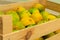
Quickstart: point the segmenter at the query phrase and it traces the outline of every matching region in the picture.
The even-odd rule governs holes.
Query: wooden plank
[[[4,15],[0,16],[1,17],[0,22],[0,34],[2,35],[7,34],[12,32],[12,17],[8,15]],[[2,22],[1,23],[1,21],[2,21]]]
[[[4,11],[12,9],[16,10],[17,7],[21,5],[22,6],[26,8],[26,9],[30,9],[28,8],[33,7],[31,6],[35,4],[33,3],[38,3],[38,1],[34,0],[36,1],[26,2],[22,2],[14,3],[10,4],[0,5],[0,10],[4,10]]]
[[[58,33],[58,34],[47,39],[45,40],[60,40],[60,33]]]
[[[35,3],[40,3],[45,6],[46,4],[46,0],[33,0],[35,1],[25,2],[21,2],[9,4],[0,5],[0,10],[3,11],[12,10],[12,9],[16,10],[18,6],[22,6],[26,8],[27,9],[31,8]]]
[[[47,0],[58,4],[60,4],[60,0]]]
[[[4,34],[6,34],[11,33],[13,29],[12,25],[13,27],[12,22],[12,17],[8,15],[4,15],[2,16],[3,24],[3,31],[2,31],[4,36]]]
[[[8,34],[8,35],[5,35],[3,37],[4,40],[7,40],[10,39],[10,40],[28,40],[29,39],[29,40],[34,40],[35,39],[43,36],[46,35],[57,30],[57,29],[60,29],[60,19],[57,19],[49,22],[51,22],[43,23],[44,24],[36,25],[37,26],[31,27],[31,28],[24,29],[14,33]],[[30,32],[29,31],[30,31]],[[28,32],[29,32],[29,33]],[[28,33],[28,34],[27,33]],[[29,34],[29,35],[28,34]],[[27,35],[27,36],[26,36]]]
[[[34,29],[33,33],[30,38],[29,40],[35,40],[33,39],[38,38],[48,34],[53,32],[57,30],[58,29],[60,29],[60,19],[58,19],[54,21],[48,22],[45,24],[38,25],[34,27]]]
[[[60,4],[55,3],[48,1],[47,2],[47,8],[55,11],[60,12]]]
[[[33,29],[31,28],[25,28],[27,29],[23,29],[19,31],[12,33],[8,34],[3,36],[3,40],[25,40],[30,38],[26,37],[31,35],[33,33],[29,31],[33,31]],[[29,34],[30,32],[31,34]]]
[[[43,4],[46,8],[47,4],[46,6],[47,3],[47,0],[39,0],[39,3]]]

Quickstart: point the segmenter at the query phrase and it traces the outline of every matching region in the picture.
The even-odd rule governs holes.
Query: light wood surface
[[[6,34],[11,33],[13,29],[12,25],[13,27],[12,22],[12,17],[9,15],[3,15],[2,18],[3,24],[2,28],[3,27],[2,31],[4,36],[4,34]]]
[[[57,30],[58,29],[60,29],[60,23],[59,25],[60,21],[59,23],[60,19],[50,22],[48,22],[48,23],[36,26],[34,32],[33,30],[33,34],[30,39],[30,40],[34,40],[34,38],[38,38],[48,34],[53,32]]]
[[[1,19],[0,22],[2,23],[0,25],[1,28],[0,28],[0,35],[4,35],[4,34],[7,34],[12,32],[12,17],[8,15],[2,15],[2,16],[0,16],[1,18],[0,18]],[[2,22],[1,21],[2,21]]]

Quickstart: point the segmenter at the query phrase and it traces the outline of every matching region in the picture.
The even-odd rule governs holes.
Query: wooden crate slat
[[[1,21],[2,21],[0,27],[1,27],[0,32],[1,35],[7,34],[12,32],[12,17],[8,15],[3,15],[1,16],[0,17],[2,18]]]
[[[49,22],[45,24],[39,25],[35,27],[33,28],[35,28],[31,37],[30,36],[30,40],[35,40],[33,39],[38,38],[48,34],[57,30],[60,29],[60,19],[57,19],[57,20],[50,22]]]
[[[11,33],[13,29],[12,25],[13,27],[12,22],[12,17],[8,15],[4,15],[2,16],[3,22],[3,35],[6,34]]]
[[[44,4],[42,5],[47,6],[46,3],[47,5],[47,0],[39,0],[39,3]]]
[[[39,0],[34,0],[33,2],[33,0],[30,2],[21,2],[9,4],[0,5],[0,10],[3,11],[14,9],[15,11],[18,6],[22,6],[26,8],[27,9],[28,9],[33,6],[31,5],[35,5],[34,4],[39,2]]]
[[[21,2],[8,4],[0,5],[0,10],[3,11],[12,10],[12,9],[16,10],[18,6],[22,6],[26,8],[27,9],[31,8],[35,3],[40,3],[45,6],[46,4],[46,0],[33,0],[35,1],[31,0],[30,2]]]
[[[31,29],[26,28],[28,29],[24,29],[13,33],[6,35],[3,36],[3,40],[9,40],[7,39],[14,40],[25,40],[27,38],[25,38],[28,32],[34,29],[29,28]]]
[[[55,3],[53,2],[47,1],[47,8],[55,11],[60,12],[60,4]]]
[[[60,40],[60,33],[58,33],[58,34],[47,39],[45,40]]]
[[[16,32],[11,34],[8,34],[8,35],[4,35],[4,37],[3,38],[4,40],[7,40],[10,39],[10,40],[17,40],[20,39],[20,40],[25,40],[24,37],[27,33],[28,32],[31,31],[32,32],[30,37],[29,40],[33,40],[37,38],[41,37],[52,32],[56,31],[57,29],[60,29],[60,19],[58,19],[53,21],[48,22],[40,25],[36,25],[37,26],[31,27],[31,28],[24,29],[23,31],[22,30],[18,32]],[[29,36],[29,35],[26,35]],[[22,36],[21,36],[22,35]],[[16,39],[15,39],[16,38]],[[22,39],[21,39],[22,38]]]

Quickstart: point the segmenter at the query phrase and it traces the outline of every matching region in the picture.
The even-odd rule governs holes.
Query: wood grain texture
[[[29,32],[34,30],[31,28],[26,28],[28,29],[24,29],[13,33],[8,34],[3,36],[3,40],[28,40],[29,38],[27,37],[30,37],[32,33]]]
[[[47,8],[55,11],[60,12],[60,4],[55,3],[48,1],[47,2]]]

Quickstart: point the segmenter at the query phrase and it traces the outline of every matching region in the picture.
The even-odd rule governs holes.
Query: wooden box
[[[41,24],[28,28],[16,31],[17,32],[12,32],[13,28],[12,30],[12,17],[8,15],[3,15],[1,16],[0,17],[0,40],[33,40],[37,38],[41,37],[48,34],[57,30],[60,29],[60,19],[58,19],[51,21]],[[35,0],[31,2],[28,2],[24,3],[26,2],[20,3],[15,3],[9,4],[5,5],[7,4],[1,5],[0,4],[0,9],[1,11],[5,11],[13,9],[15,9],[20,5],[26,8],[26,9],[30,9],[29,8],[33,6],[31,5],[34,5],[36,3],[40,3],[46,6],[46,0]],[[58,33],[58,34],[50,38],[46,39],[47,40],[60,40],[60,33]]]

